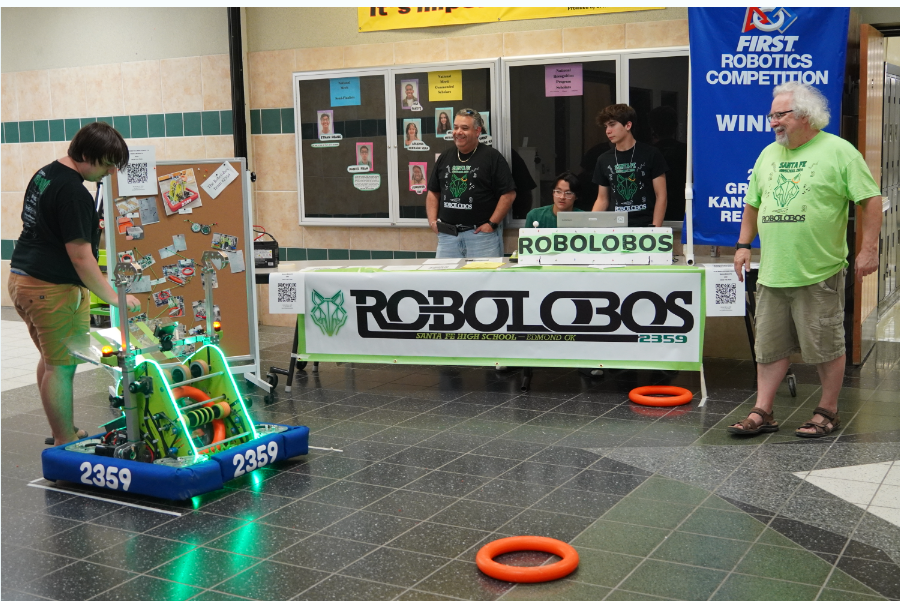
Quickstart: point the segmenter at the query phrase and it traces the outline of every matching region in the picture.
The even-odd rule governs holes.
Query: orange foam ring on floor
[[[628,396],[630,400],[641,405],[656,407],[668,407],[682,405],[689,403],[693,397],[693,393],[685,388],[670,386],[645,386],[636,388],[630,391]],[[670,395],[668,396],[650,396],[648,395]]]
[[[476,557],[477,567],[485,574],[499,580],[518,583],[535,583],[555,580],[568,575],[578,567],[579,559],[577,551],[571,546],[557,539],[535,536],[516,536],[496,540],[482,547]],[[549,565],[530,567],[509,566],[494,561],[494,557],[515,551],[540,551],[549,553],[562,557],[561,561]]]

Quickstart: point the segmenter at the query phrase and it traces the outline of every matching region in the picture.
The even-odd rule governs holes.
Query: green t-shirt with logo
[[[544,206],[530,210],[526,216],[525,221],[525,227],[529,228],[534,227],[533,224],[536,220],[539,228],[557,228],[557,216],[553,212],[554,204]],[[573,207],[572,211],[577,212],[584,212],[579,209]]]
[[[848,266],[846,232],[848,220],[849,201],[856,202],[881,194],[861,154],[848,142],[827,132],[819,132],[812,140],[793,150],[774,142],[763,150],[754,166],[745,200],[759,211],[757,224],[761,243],[761,262],[759,282],[768,287],[793,287],[810,285],[825,280]]]

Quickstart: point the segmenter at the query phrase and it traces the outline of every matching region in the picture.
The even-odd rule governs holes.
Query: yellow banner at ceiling
[[[649,10],[661,10],[663,7],[535,7],[531,8],[519,7],[359,7],[358,12],[359,31],[364,32],[439,26],[458,25],[492,22],[548,18]]]

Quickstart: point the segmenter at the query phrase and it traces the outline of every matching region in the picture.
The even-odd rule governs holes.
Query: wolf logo
[[[637,185],[635,179],[635,173],[633,173],[628,176],[624,176],[620,174],[617,175],[617,184],[618,182],[617,191],[624,200],[630,201],[636,192],[637,190]]]
[[[449,185],[449,190],[454,198],[458,198],[466,191],[468,183],[467,178],[462,178],[452,173]]]
[[[344,300],[342,290],[330,297],[326,297],[314,290],[312,290],[312,297],[313,307],[310,314],[313,323],[319,327],[322,333],[330,337],[335,335],[346,322],[348,317],[347,313],[343,307]]]
[[[798,182],[787,178],[783,175],[779,174],[777,183],[773,191],[773,195],[779,208],[785,208],[799,194],[800,190]]]

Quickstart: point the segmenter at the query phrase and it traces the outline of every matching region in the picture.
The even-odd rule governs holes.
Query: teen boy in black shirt
[[[96,122],[83,127],[72,139],[66,156],[40,169],[31,179],[26,190],[22,213],[23,229],[13,252],[8,289],[16,310],[28,327],[30,335],[42,354],[37,369],[37,381],[43,406],[51,427],[55,445],[64,444],[86,436],[86,432],[77,430],[73,422],[73,380],[77,361],[68,354],[63,340],[88,333],[89,290],[111,305],[118,306],[118,296],[100,271],[96,260],[100,236],[99,221],[91,195],[83,186],[84,181],[95,182],[128,164],[128,149],[122,137],[108,123]],[[126,298],[129,311],[139,309],[141,301],[130,295]]]
[[[636,141],[631,130],[637,115],[632,107],[622,104],[607,106],[597,117],[598,125],[605,128],[607,137],[615,147],[598,157],[592,181],[600,187],[592,211],[611,210],[629,212],[629,227],[661,227],[666,211],[667,198],[665,174],[668,168],[660,151],[651,145]]]

